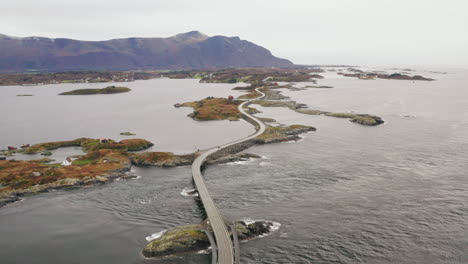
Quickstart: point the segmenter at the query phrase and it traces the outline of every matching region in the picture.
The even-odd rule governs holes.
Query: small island
[[[200,224],[183,226],[168,229],[170,230],[162,231],[160,236],[154,239],[148,237],[149,242],[142,251],[143,256],[150,258],[156,258],[169,257],[183,254],[192,253],[207,249],[211,246],[208,236],[204,230],[212,231],[211,226],[205,223]],[[234,224],[239,240],[244,241],[250,240],[258,237],[262,237],[278,229],[279,224],[269,221],[254,221],[250,222],[244,221],[236,221]]]
[[[121,132],[120,135],[129,136],[137,135],[135,133],[129,132]]]
[[[86,154],[58,163],[53,163],[52,159],[28,160],[0,160],[0,184],[4,187],[0,189],[0,207],[11,202],[18,201],[21,196],[35,194],[54,189],[77,187],[99,183],[104,183],[120,177],[127,177],[125,173],[130,170],[131,162],[129,156],[131,151],[138,151],[146,149],[154,145],[145,139],[131,139],[123,140],[118,142],[110,139],[97,139],[81,138],[76,140],[42,143],[33,145],[23,150],[15,150],[16,152],[20,151],[25,154],[34,154],[38,153],[51,155],[51,150],[65,147],[76,146],[81,147]]]
[[[130,92],[131,90],[130,88],[124,87],[108,86],[108,87],[100,89],[80,89],[74,90],[67,92],[61,93],[58,95],[84,95],[103,94],[113,94]]]
[[[379,72],[367,72],[357,69],[347,69],[353,73],[343,73],[341,72],[337,74],[344,76],[345,77],[354,77],[363,80],[373,80],[377,78],[381,79],[396,80],[400,80],[421,81],[434,81],[434,79],[430,78],[428,78],[418,75],[411,76],[409,75],[398,73],[387,74]]]
[[[195,120],[205,121],[208,120],[228,120],[235,121],[241,119],[241,114],[238,108],[240,101],[233,100],[233,97],[225,98],[220,98],[208,97],[199,101],[191,102],[187,102],[179,105],[186,107],[192,107],[195,111],[187,116],[191,117]]]

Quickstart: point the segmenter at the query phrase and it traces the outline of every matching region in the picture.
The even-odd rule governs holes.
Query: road
[[[246,138],[217,147],[212,148],[205,151],[198,157],[194,161],[192,165],[192,175],[200,198],[203,204],[215,237],[218,251],[217,255],[219,264],[229,264],[238,263],[239,259],[234,259],[234,250],[233,243],[222,215],[217,207],[208,190],[202,177],[201,168],[207,157],[215,153],[216,152],[228,147],[254,138],[261,134],[265,131],[266,127],[263,122],[246,112],[243,108],[247,103],[265,97],[264,93],[259,91],[257,87],[256,91],[263,95],[262,96],[248,100],[239,105],[238,108],[241,113],[251,119],[258,124],[259,128],[254,134]],[[240,252],[239,248],[235,248],[237,252]],[[234,243],[236,247],[238,247],[238,243]]]

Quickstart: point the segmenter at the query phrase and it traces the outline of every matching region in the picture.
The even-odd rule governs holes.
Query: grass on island
[[[79,138],[81,139],[77,139],[69,141],[49,142],[36,144],[24,150],[24,154],[32,154],[39,153],[45,151],[52,150],[64,147],[76,146],[77,147],[82,147],[83,151],[87,152],[96,150],[101,149],[112,149],[124,151],[137,151],[145,149],[154,145],[150,142],[143,139],[131,139],[123,140],[118,142],[110,139],[98,140],[100,139]]]
[[[137,153],[132,155],[132,159],[136,160],[136,163],[142,163],[143,161],[152,163],[164,161],[170,161],[174,159],[174,154],[170,152],[145,152],[141,153]]]
[[[49,164],[44,160],[22,161],[10,160],[0,161],[0,184],[6,187],[0,189],[0,193],[8,193],[14,191],[23,191],[36,185],[42,185],[56,182],[65,179],[83,179],[87,177],[91,178],[105,174],[109,172],[123,168],[130,162],[128,158],[123,152],[107,149],[100,149],[102,150],[93,151],[76,160],[69,166],[63,166],[59,163]]]
[[[182,106],[190,107],[194,108],[194,112],[191,114],[189,116],[196,120],[238,120],[241,118],[241,114],[238,109],[239,102],[238,101],[221,98],[215,98],[209,97],[199,101],[182,103]]]
[[[80,89],[74,90],[67,92],[61,93],[58,95],[84,95],[103,94],[110,94],[125,93],[130,91],[132,90],[126,87],[120,87],[110,86],[105,88],[99,89]]]
[[[0,160],[0,184],[4,186],[0,191],[0,195],[9,195],[13,192],[26,192],[35,186],[46,186],[46,184],[54,184],[58,187],[67,183],[71,179],[79,179],[92,178],[106,174],[129,166],[130,162],[128,151],[133,151],[142,150],[151,147],[152,143],[143,139],[128,139],[117,142],[109,139],[97,139],[82,138],[69,141],[52,142],[36,144],[24,150],[24,153],[29,154],[44,152],[62,147],[79,146],[87,153],[79,157],[68,166],[64,166],[60,163],[56,163],[50,164],[51,160],[47,159],[26,161],[4,160]],[[63,183],[59,181],[69,179]]]

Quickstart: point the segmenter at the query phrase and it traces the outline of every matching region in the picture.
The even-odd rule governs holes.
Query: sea
[[[369,114],[383,117],[385,124],[374,127],[362,126],[340,118],[304,115],[285,108],[270,108],[252,105],[262,112],[256,116],[277,119],[275,125],[305,124],[316,127],[318,131],[304,134],[299,141],[254,146],[246,151],[263,157],[252,161],[210,166],[203,172],[207,187],[223,215],[230,220],[269,220],[280,224],[279,229],[267,236],[241,243],[241,263],[367,263],[378,264],[403,263],[466,264],[468,258],[468,69],[417,69],[409,73],[437,79],[433,81],[364,80],[338,75],[337,69],[327,70],[317,84],[296,82],[295,87],[326,85],[334,88],[281,89],[284,96],[317,110]],[[71,190],[60,190],[26,197],[21,201],[0,208],[0,264],[96,263],[103,264],[178,263],[211,263],[211,254],[206,252],[161,259],[146,259],[140,254],[149,237],[176,226],[202,223],[204,214],[195,197],[180,194],[184,189],[193,188],[190,166],[170,168],[132,167],[132,173],[138,178]],[[167,151],[179,154],[189,153],[239,139],[254,133],[254,128],[246,121],[195,121],[187,116],[193,109],[173,107],[177,103],[199,100],[208,96],[222,97],[242,95],[231,88],[247,84],[206,84],[194,79],[176,80],[163,78],[128,83],[70,84],[0,87],[0,148],[43,142],[75,139],[80,137],[121,139],[144,138],[156,144],[148,151]],[[130,93],[108,95],[58,96],[62,92],[83,88],[102,88],[109,85],[124,86],[132,89]],[[68,156],[82,153],[79,148],[71,147],[53,151],[52,158],[60,162]],[[19,154],[8,159],[35,159],[43,156]],[[125,131],[133,132],[135,136],[120,136]],[[391,73],[396,69],[379,69]],[[33,94],[24,97],[17,94]]]

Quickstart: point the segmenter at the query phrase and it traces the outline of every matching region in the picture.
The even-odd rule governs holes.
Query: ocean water
[[[314,109],[375,114],[382,117],[386,123],[377,127],[364,127],[339,118],[303,115],[284,108],[266,108],[258,106],[262,117],[272,117],[282,124],[303,124],[315,126],[318,131],[304,135],[304,139],[297,142],[256,146],[246,150],[265,158],[237,164],[209,166],[204,173],[208,187],[223,214],[230,219],[265,219],[281,223],[279,230],[266,237],[241,244],[241,263],[468,263],[468,86],[468,71],[448,70],[446,75],[421,71],[423,75],[438,79],[433,82],[382,80],[367,81],[343,77],[329,71],[318,85],[331,85],[334,89],[283,90],[284,94]],[[133,172],[141,177],[136,180],[120,180],[109,184],[67,191],[60,191],[33,196],[0,209],[0,263],[210,263],[210,254],[196,254],[160,260],[146,260],[140,254],[147,237],[175,226],[202,222],[203,212],[193,198],[181,195],[183,188],[193,188],[189,166],[170,169],[152,168],[133,168]],[[54,96],[60,91],[68,90],[70,86],[26,87],[0,87],[0,108],[14,110],[20,106],[7,100],[45,100],[52,119],[74,120],[66,128],[50,121],[54,131],[50,131],[34,120],[45,115],[39,103],[25,103],[22,107],[34,107],[37,111],[18,109],[18,116],[1,120],[1,145],[28,143],[85,136],[119,138],[117,133],[128,130],[156,142],[154,149],[166,149],[181,153],[190,151],[194,145],[206,147],[244,137],[254,131],[246,122],[195,122],[185,116],[191,109],[173,109],[172,104],[213,95],[221,96],[236,95],[231,86],[198,84],[195,80],[163,80],[129,83],[134,99],[117,94],[99,100],[90,97],[71,99]],[[101,117],[115,117],[104,122],[87,120],[89,107],[98,102]],[[40,89],[33,98],[15,98],[16,93],[31,93],[22,89]],[[70,110],[55,113],[52,109],[71,104]],[[171,124],[163,118],[170,112]],[[84,128],[76,124],[78,119],[85,123]],[[174,94],[164,97],[170,87]],[[128,120],[128,116],[142,118]]]

